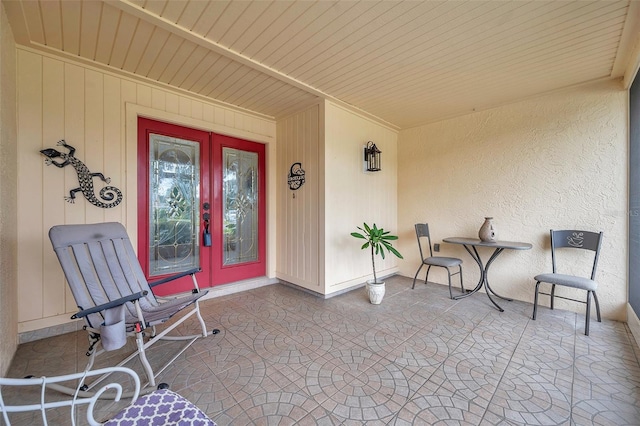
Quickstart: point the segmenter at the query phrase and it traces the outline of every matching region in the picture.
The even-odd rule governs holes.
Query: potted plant
[[[370,248],[373,274],[373,281],[367,281],[367,289],[371,304],[380,304],[385,292],[385,285],[383,281],[378,281],[376,273],[375,262],[375,256],[379,254],[384,260],[385,256],[385,250],[402,259],[403,257],[392,245],[390,241],[397,240],[398,236],[390,235],[390,232],[378,227],[375,222],[371,228],[367,223],[363,223],[363,228],[357,227],[361,232],[352,232],[351,235],[356,238],[366,240],[361,249],[365,249]]]

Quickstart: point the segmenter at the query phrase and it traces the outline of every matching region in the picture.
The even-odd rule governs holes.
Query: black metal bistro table
[[[528,250],[532,248],[531,244],[523,242],[500,241],[486,242],[477,239],[458,237],[443,238],[443,242],[462,245],[478,265],[480,270],[480,278],[478,283],[474,289],[464,294],[452,298],[455,299],[461,299],[472,295],[480,290],[484,284],[486,288],[486,293],[489,299],[496,307],[501,312],[505,311],[496,302],[492,297],[492,294],[504,300],[511,301],[513,300],[499,295],[489,286],[488,273],[489,268],[494,261],[505,249],[514,250]],[[484,265],[476,247],[483,247],[494,248],[494,252],[490,257],[488,261]]]

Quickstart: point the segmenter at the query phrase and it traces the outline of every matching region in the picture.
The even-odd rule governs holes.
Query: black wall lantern
[[[366,163],[366,171],[380,171],[381,162],[380,156],[381,152],[372,141],[369,141],[364,149],[364,160]]]

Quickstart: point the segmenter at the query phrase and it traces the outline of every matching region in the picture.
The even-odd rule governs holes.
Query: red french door
[[[264,145],[144,118],[138,118],[138,254],[146,276],[151,281],[194,268],[203,270],[197,275],[199,286],[206,287],[265,275],[266,243],[265,174]],[[157,287],[157,293],[162,295],[188,291],[193,287],[189,276]]]
[[[212,267],[212,285],[227,283],[265,275],[266,267],[266,212],[265,156],[264,145],[222,135],[212,134],[213,216],[216,220],[216,231],[213,235],[211,269]]]

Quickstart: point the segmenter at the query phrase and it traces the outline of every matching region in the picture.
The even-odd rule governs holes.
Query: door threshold
[[[201,301],[224,296],[241,292],[265,286],[279,283],[280,281],[276,278],[270,278],[263,276],[235,282],[229,283],[201,289],[202,290],[208,290],[208,294],[204,296],[200,299]]]

